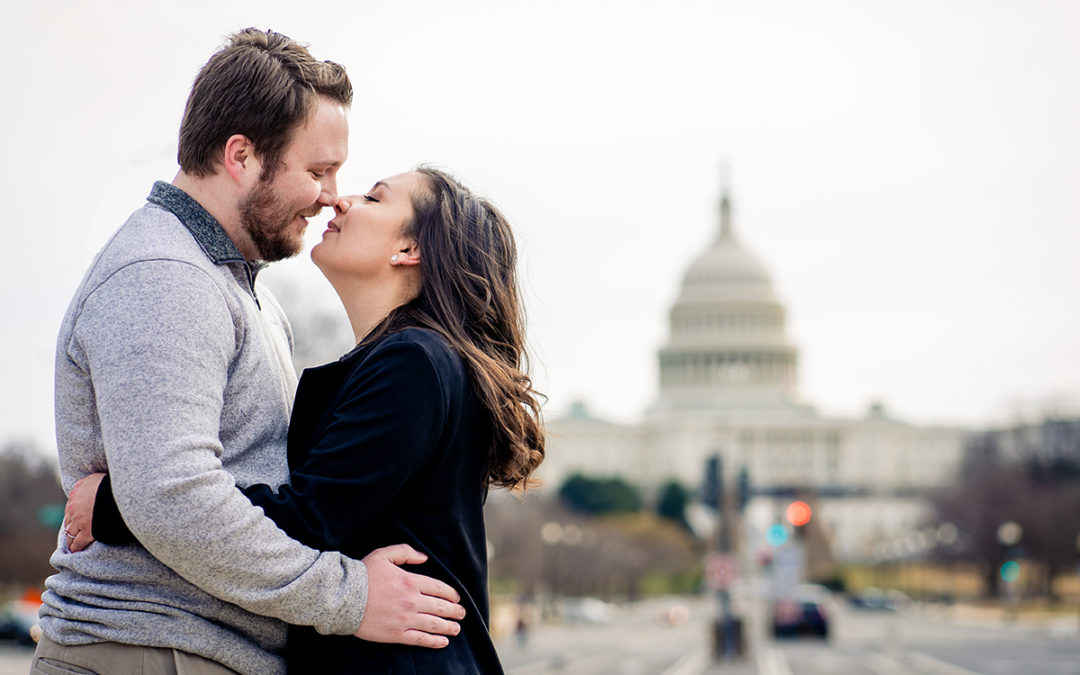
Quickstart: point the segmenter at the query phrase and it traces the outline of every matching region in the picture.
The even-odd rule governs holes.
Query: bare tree
[[[1056,576],[1072,569],[1077,561],[1077,538],[1080,534],[1080,482],[1073,480],[1038,480],[1026,469],[1015,467],[993,467],[968,475],[960,485],[938,497],[936,503],[938,519],[957,525],[961,533],[955,557],[976,563],[984,579],[984,592],[992,597],[1001,591],[1001,566],[1010,559],[1023,558],[1030,565],[1029,590],[1040,595],[1051,595]],[[1013,544],[999,540],[999,528],[1008,521],[1020,525],[1020,539]]]
[[[534,495],[522,501],[494,493],[486,510],[489,540],[492,544],[491,573],[493,579],[514,583],[522,594],[551,596],[595,595],[607,598],[634,598],[639,594],[642,580],[649,575],[672,578],[686,577],[698,571],[700,554],[696,540],[678,524],[648,513],[589,516],[569,510],[553,495]]]
[[[13,585],[41,587],[46,576],[53,572],[48,559],[56,547],[65,498],[54,468],[30,442],[9,440],[0,449],[0,585]]]

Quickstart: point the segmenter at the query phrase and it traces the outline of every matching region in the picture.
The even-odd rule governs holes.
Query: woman
[[[526,486],[543,457],[544,442],[536,393],[522,367],[524,357],[522,315],[516,281],[516,250],[508,223],[499,211],[443,172],[425,167],[378,182],[365,196],[343,198],[311,258],[340,295],[358,344],[337,362],[304,371],[299,383],[287,440],[291,481],[275,494],[269,485],[252,485],[243,491],[290,535],[312,547],[340,551],[358,559],[379,546],[405,542],[430,557],[417,571],[444,580],[460,592],[466,612],[459,634],[442,650],[365,642],[349,636],[324,636],[307,627],[291,627],[286,658],[292,672],[483,673],[502,672],[487,629],[486,543],[482,509],[489,486],[512,489]],[[105,480],[98,492],[93,533],[108,544],[134,542],[117,513]],[[71,521],[87,529],[90,522]]]

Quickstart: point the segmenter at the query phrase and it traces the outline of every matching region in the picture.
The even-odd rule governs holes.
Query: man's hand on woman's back
[[[465,609],[459,604],[460,596],[452,587],[436,579],[407,572],[398,566],[406,564],[421,564],[428,557],[404,543],[375,550],[363,559],[368,571],[368,595],[364,617],[354,636],[373,642],[395,643],[434,648],[447,647],[448,639],[443,636],[456,635],[461,631],[458,621],[465,617]]]

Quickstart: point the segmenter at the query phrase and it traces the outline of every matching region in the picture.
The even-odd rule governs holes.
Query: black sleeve
[[[310,546],[324,550],[336,550],[373,521],[406,481],[427,462],[438,442],[447,419],[447,403],[438,368],[421,345],[406,340],[379,345],[346,379],[344,396],[332,415],[323,435],[307,453],[303,465],[291,467],[290,484],[281,487],[275,495],[267,485],[249,485],[243,492],[289,535]]]
[[[111,486],[110,476],[106,473],[97,490],[92,516],[91,533],[95,540],[112,545],[125,545],[137,542],[136,538],[128,528],[121,515],[115,501]]]

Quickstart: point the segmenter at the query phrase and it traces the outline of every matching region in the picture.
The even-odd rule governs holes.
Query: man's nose
[[[334,175],[329,175],[322,180],[322,190],[318,201],[321,205],[334,207],[338,203],[339,199],[337,191],[336,178]]]

